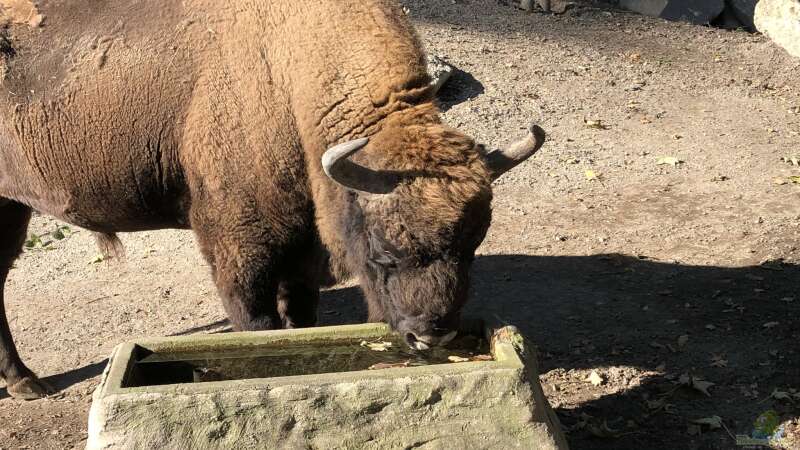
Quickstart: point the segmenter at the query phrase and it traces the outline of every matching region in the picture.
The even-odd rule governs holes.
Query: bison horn
[[[486,155],[487,164],[492,174],[492,180],[496,179],[506,172],[524,161],[534,154],[544,144],[546,135],[543,129],[537,125],[531,124],[528,129],[528,134],[522,139],[512,144],[506,149],[498,149],[491,152]]]
[[[322,167],[327,176],[336,182],[348,188],[358,191],[375,194],[386,194],[392,192],[399,183],[398,177],[390,172],[376,171],[357,164],[347,159],[352,155],[367,145],[369,138],[362,138],[343,143],[328,149],[322,156]]]

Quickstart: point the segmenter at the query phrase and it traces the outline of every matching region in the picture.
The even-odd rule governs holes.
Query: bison
[[[96,232],[103,244],[116,243],[114,233],[170,228],[192,228],[234,329],[251,330],[314,326],[320,285],[328,272],[358,278],[368,304],[369,321],[386,321],[416,350],[444,343],[454,336],[459,314],[467,298],[470,265],[490,223],[491,181],[532,155],[544,142],[544,133],[537,125],[508,149],[490,151],[442,122],[419,41],[399,4],[392,0],[256,0],[245,2],[120,0],[105,2],[85,0],[46,1],[0,0],[4,12],[0,53],[0,288],[22,247],[32,209]],[[49,390],[19,358],[4,312],[0,306],[0,372],[11,396],[35,399]]]

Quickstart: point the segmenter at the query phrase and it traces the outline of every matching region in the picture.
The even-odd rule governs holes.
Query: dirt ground
[[[789,177],[800,175],[800,167],[790,157],[800,157],[800,63],[760,35],[670,23],[596,5],[580,5],[561,15],[527,14],[495,1],[464,0],[404,1],[430,53],[441,55],[460,70],[442,93],[447,121],[490,145],[504,145],[520,135],[526,122],[537,121],[549,134],[549,141],[537,156],[496,182],[493,224],[474,267],[474,296],[467,311],[518,325],[539,348],[544,389],[562,421],[573,449],[736,449],[733,434],[750,434],[758,416],[772,409],[784,422],[800,416],[800,186]],[[29,402],[14,401],[0,387],[0,448],[60,449],[83,446],[90,396],[109,351],[119,342],[142,336],[214,331],[226,327],[223,311],[190,232],[165,231],[124,235],[128,261],[92,263],[97,251],[88,232],[73,229],[74,234],[23,254],[7,283],[7,309],[16,341],[26,363],[62,391],[52,398]],[[322,324],[360,322],[366,315],[355,287],[339,287],[325,292],[320,315]],[[31,232],[44,235],[59,226],[51,217],[35,217]],[[720,417],[720,427],[694,424],[693,420]],[[598,386],[586,380],[594,370],[601,377]],[[786,434],[799,425],[787,422]]]

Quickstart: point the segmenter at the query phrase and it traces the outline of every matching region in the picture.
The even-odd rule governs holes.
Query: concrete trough
[[[364,343],[390,341],[391,331],[382,323],[333,327],[144,339],[116,346],[95,392],[89,418],[88,449],[240,449],[261,448],[312,449],[493,449],[498,448],[567,449],[566,441],[540,386],[534,350],[513,327],[477,330],[482,324],[460,333],[484,336],[494,359],[364,370],[362,359],[375,356]]]

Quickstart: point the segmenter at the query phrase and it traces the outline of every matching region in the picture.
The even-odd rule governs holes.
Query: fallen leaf
[[[727,367],[727,360],[723,359],[723,357],[719,355],[712,355],[711,362],[711,366],[714,367]]]
[[[715,385],[715,383],[706,381],[693,377],[692,383],[691,385],[694,389],[699,391],[706,395],[706,396],[710,397],[712,395],[708,391],[709,388]]]
[[[588,424],[587,427],[590,433],[596,437],[605,438],[619,438],[619,432],[608,427],[607,421],[603,421],[602,425]]]
[[[787,183],[789,182],[782,178],[774,178],[773,181],[774,184],[779,185],[784,185],[789,184]]]
[[[648,400],[646,401],[646,405],[648,409],[653,411],[657,411],[663,408],[667,405],[666,400],[666,399],[661,398],[663,399],[652,400]]]
[[[585,176],[588,181],[593,181],[598,180],[601,178],[601,174],[596,172],[592,170],[585,170]]]
[[[794,166],[800,166],[800,157],[796,156],[789,156],[781,158],[783,162],[792,164]]]
[[[773,322],[768,322],[764,324],[763,325],[764,328],[770,329],[775,327],[780,324],[776,321],[771,321]]]
[[[788,178],[790,182],[796,184],[800,184],[800,176],[789,176]]]
[[[104,255],[100,254],[97,255],[89,261],[89,264],[96,264],[101,262],[105,260]]]
[[[692,421],[693,424],[702,425],[708,426],[710,430],[718,429],[722,427],[722,421],[721,417],[715,415],[709,417],[697,419]]]
[[[679,380],[679,384],[692,388],[710,397],[711,395],[708,391],[709,388],[715,385],[715,383],[706,381],[694,376],[685,373],[680,376]]]
[[[589,382],[594,386],[598,386],[602,385],[605,381],[603,377],[593,370],[589,376],[584,380]]]
[[[373,351],[378,351],[383,352],[388,351],[388,349],[394,345],[390,342],[383,341],[379,342],[373,342],[361,341],[360,345],[363,347],[366,347]]]
[[[401,368],[408,367],[410,363],[410,359],[406,361],[397,363],[380,363],[374,364],[368,367],[368,370],[379,370],[393,368]]]
[[[604,130],[609,128],[607,125],[603,124],[602,120],[598,119],[593,120],[584,118],[584,125],[589,128],[599,129]]]
[[[675,157],[667,156],[664,157],[662,157],[657,160],[657,165],[670,165],[674,167],[685,162]]]
[[[789,392],[781,391],[776,388],[773,391],[770,395],[771,398],[778,400],[785,400],[792,401],[792,396]]]
[[[679,335],[677,342],[679,347],[683,347],[687,344],[689,340],[689,336],[687,335],[681,335],[680,337]]]
[[[452,355],[447,357],[450,362],[452,362],[456,363],[461,362],[468,362],[471,360],[468,358]]]
[[[494,359],[495,358],[491,355],[487,354],[483,354],[479,355],[475,355],[470,358],[474,361],[493,361]]]

